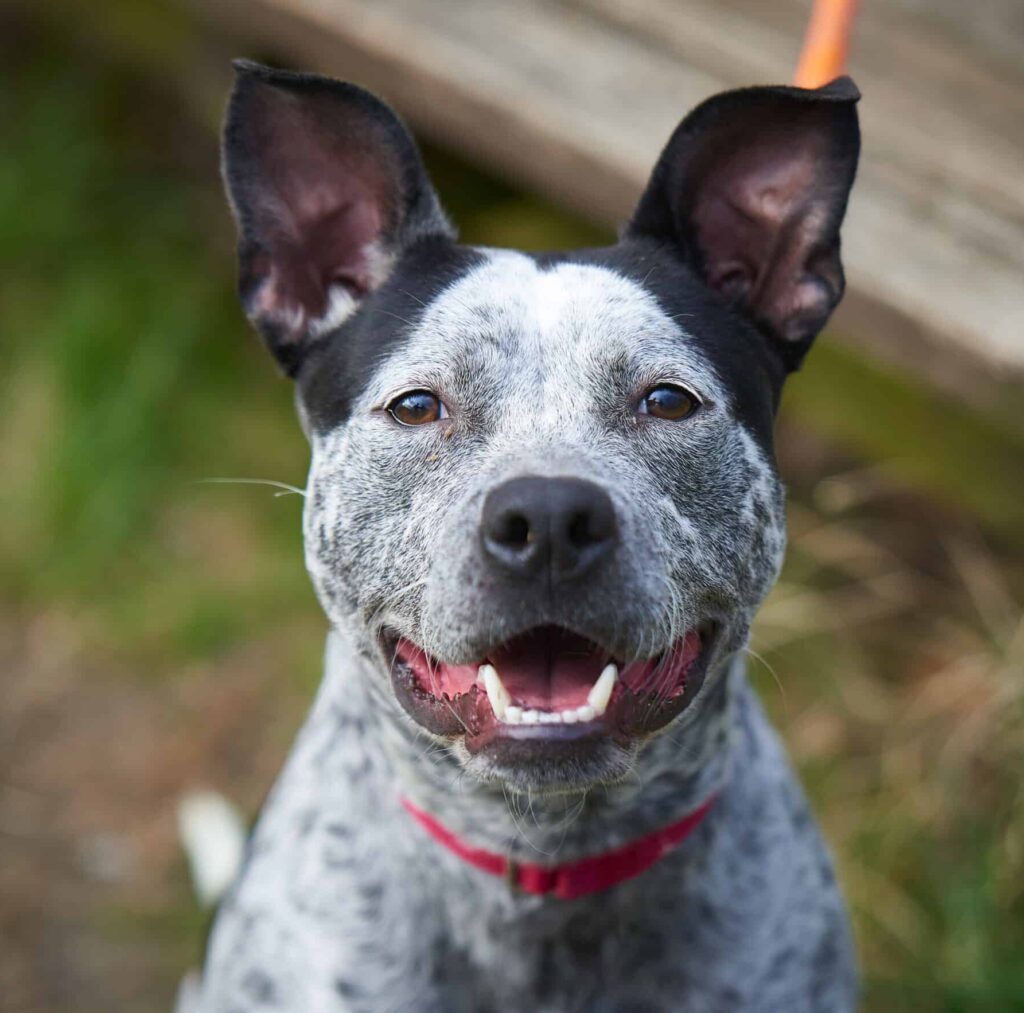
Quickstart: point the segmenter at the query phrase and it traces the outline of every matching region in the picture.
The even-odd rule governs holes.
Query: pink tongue
[[[584,705],[589,692],[608,659],[597,653],[591,643],[570,633],[554,628],[544,628],[529,633],[492,652],[488,659],[497,670],[514,703],[524,707],[555,711]]]

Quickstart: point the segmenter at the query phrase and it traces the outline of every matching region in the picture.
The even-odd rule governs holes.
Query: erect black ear
[[[235,86],[228,105],[223,134],[223,175],[239,229],[240,295],[246,312],[286,372],[293,375],[308,345],[340,324],[367,294],[383,283],[397,258],[414,243],[431,236],[455,236],[429,181],[417,148],[399,119],[385,104],[357,86],[318,76],[280,71],[237,60]]]
[[[844,76],[817,90],[788,87],[754,87],[723,93],[702,103],[682,121],[667,144],[625,233],[675,243],[712,289],[748,315],[770,338],[789,369],[795,369],[841,297],[844,287],[839,232],[859,156],[859,130],[855,105],[861,95],[851,79]]]

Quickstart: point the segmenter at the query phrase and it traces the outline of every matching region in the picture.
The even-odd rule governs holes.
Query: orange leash
[[[857,8],[857,0],[815,0],[794,80],[795,85],[805,88],[821,87],[845,72],[849,43]]]

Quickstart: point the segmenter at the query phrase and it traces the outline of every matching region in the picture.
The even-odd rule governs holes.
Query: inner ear
[[[769,88],[744,89],[711,98],[686,118],[669,141],[629,227],[628,234],[652,236],[675,243],[714,290],[769,334],[789,367],[795,367],[843,294],[843,275],[839,252],[839,231],[856,165],[859,142],[854,104],[860,94],[847,78],[821,89]]]
[[[386,279],[396,258],[425,236],[452,237],[453,233],[430,184],[414,142],[392,111],[361,88],[317,76],[293,74],[241,62],[227,115],[224,133],[224,174],[240,232],[240,292],[246,311],[285,369],[292,372],[309,342],[340,325]]]

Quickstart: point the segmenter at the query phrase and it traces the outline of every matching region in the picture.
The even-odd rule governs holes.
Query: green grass
[[[284,631],[294,644],[265,690],[268,708],[308,698],[315,682],[321,620],[302,568],[298,497],[277,498],[265,488],[200,483],[210,477],[268,478],[303,485],[306,449],[293,418],[290,392],[246,326],[233,296],[233,231],[219,191],[214,140],[187,121],[166,94],[111,57],[23,23],[0,49],[12,74],[0,97],[0,124],[18,143],[0,164],[0,609],[23,625],[57,616],[80,654],[143,686],[177,685],[194,665],[233,655],[257,629]],[[788,392],[780,443],[792,489],[792,553],[758,626],[754,679],[787,738],[838,858],[857,926],[871,1010],[997,1011],[1024,1009],[1024,701],[1020,531],[1024,451],[992,423],[824,342]],[[600,242],[604,236],[438,151],[428,154],[440,188],[468,240],[536,247]],[[128,896],[95,912],[93,930],[116,943],[123,933],[147,935],[176,961],[198,947],[201,919],[181,893],[181,869],[163,874],[165,905],[133,907]]]

